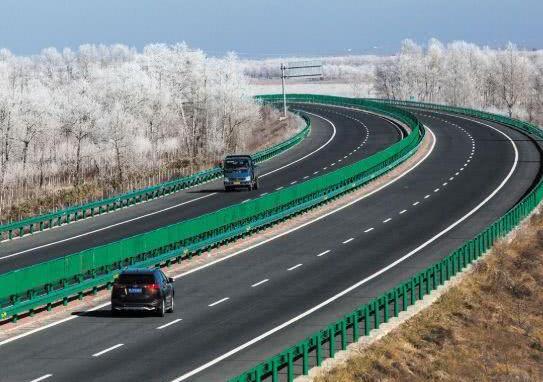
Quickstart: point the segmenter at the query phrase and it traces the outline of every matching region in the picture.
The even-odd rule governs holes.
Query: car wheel
[[[157,310],[156,312],[158,317],[164,317],[165,315],[165,299],[162,299],[161,303],[160,304],[157,308]]]
[[[257,190],[258,190],[259,186],[258,178],[255,182],[254,189]]]
[[[111,315],[114,316],[119,316],[121,312],[120,311],[116,309],[112,306],[111,309]]]
[[[169,313],[173,313],[174,311],[174,301],[173,294],[171,300],[171,305],[169,309],[166,311]]]
[[[225,190],[226,192],[230,192],[231,190],[231,188],[227,186],[225,186]]]

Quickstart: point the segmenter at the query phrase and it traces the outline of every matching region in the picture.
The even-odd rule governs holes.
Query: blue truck
[[[230,155],[225,158],[223,163],[224,187],[227,192],[237,188],[245,188],[249,190],[257,190],[259,186],[259,183],[257,171],[257,167],[252,159],[250,155]]]

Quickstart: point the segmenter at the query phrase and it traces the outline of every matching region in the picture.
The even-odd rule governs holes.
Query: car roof
[[[154,274],[156,271],[156,269],[138,268],[133,268],[131,269],[127,269],[122,271],[121,274]]]
[[[225,159],[242,158],[246,158],[251,159],[251,156],[249,155],[229,155],[225,157]]]

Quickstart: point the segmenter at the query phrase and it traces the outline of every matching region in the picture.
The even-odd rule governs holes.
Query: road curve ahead
[[[305,140],[290,150],[269,161],[261,164],[261,186],[259,190],[250,192],[245,191],[224,193],[221,179],[168,196],[115,212],[80,221],[64,226],[0,244],[0,273],[41,262],[141,233],[225,207],[288,186],[361,159],[385,148],[400,139],[401,134],[396,125],[385,119],[372,114],[333,107],[308,106],[305,110],[312,123],[312,132]]]
[[[540,153],[536,144],[521,134],[505,127],[437,113],[416,112],[435,137],[433,149],[415,168],[379,191],[308,225],[253,249],[177,279],[176,312],[165,317],[110,317],[108,307],[0,346],[2,377],[9,381],[28,381],[48,375],[50,381],[132,381],[223,381],[308,335],[440,258],[514,205],[532,185],[540,170]],[[313,112],[317,106],[307,106]]]

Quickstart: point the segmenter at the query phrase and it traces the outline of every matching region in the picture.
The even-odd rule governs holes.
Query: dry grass
[[[495,245],[490,254],[474,266],[473,271],[456,286],[447,291],[436,303],[399,327],[390,334],[337,367],[315,379],[319,382],[375,381],[543,381],[543,214],[534,214],[509,242],[503,240]]]

